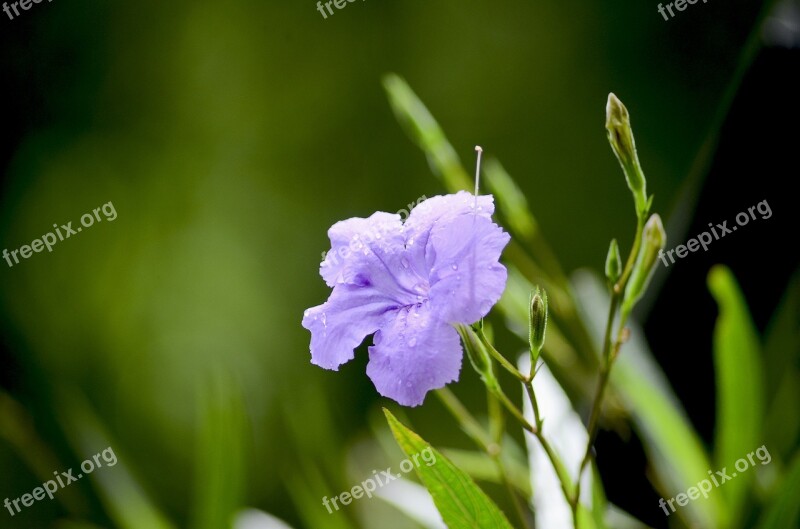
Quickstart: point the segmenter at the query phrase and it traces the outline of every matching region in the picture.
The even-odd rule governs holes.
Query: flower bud
[[[491,358],[478,337],[470,327],[460,324],[455,326],[460,336],[470,362],[475,370],[481,377],[489,389],[499,386],[493,372]]]
[[[647,214],[648,208],[646,189],[646,181],[637,154],[629,116],[627,109],[614,94],[610,93],[608,97],[606,112],[606,126],[609,142],[624,172],[628,186],[633,194],[637,213],[641,217]]]
[[[627,315],[644,293],[652,275],[660,251],[666,246],[666,235],[660,218],[658,214],[651,215],[644,228],[641,246],[625,291],[622,309],[622,314]]]
[[[548,316],[548,301],[546,291],[537,287],[531,293],[530,301],[529,322],[529,341],[532,364],[535,367],[545,340],[546,329]]]
[[[622,267],[619,249],[616,239],[612,239],[609,248],[605,264],[605,274],[608,280],[612,285],[616,283],[621,274]]]

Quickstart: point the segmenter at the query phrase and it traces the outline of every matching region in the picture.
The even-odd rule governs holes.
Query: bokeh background
[[[737,276],[759,329],[765,331],[780,300],[799,293],[788,286],[798,264],[796,205],[799,60],[796,2],[718,1],[695,4],[665,23],[652,1],[355,2],[324,20],[312,1],[103,2],[92,0],[36,4],[13,21],[0,14],[2,110],[0,242],[9,251],[111,200],[119,214],[11,268],[0,263],[0,388],[0,498],[17,497],[107,446],[113,446],[121,464],[64,489],[65,501],[40,501],[14,517],[0,511],[0,528],[69,527],[67,519],[115,528],[122,517],[150,521],[142,527],[211,527],[228,506],[261,508],[297,527],[356,527],[364,525],[359,509],[379,509],[383,527],[417,527],[375,499],[331,517],[320,505],[321,498],[352,487],[354,478],[400,460],[380,456],[370,441],[385,426],[376,420],[382,401],[365,375],[366,347],[337,374],[310,365],[307,332],[299,326],[303,311],[329,295],[317,272],[329,225],[344,218],[402,209],[410,202],[446,192],[393,116],[380,81],[390,71],[405,78],[437,118],[467,166],[478,143],[514,176],[565,269],[601,269],[610,237],[628,247],[634,221],[630,197],[603,131],[605,98],[613,90],[629,108],[654,207],[667,221],[671,246],[767,198],[774,214],[661,272],[640,316],[651,346],[705,442],[713,440],[715,392],[710,340],[717,311],[704,281],[711,265],[725,262]],[[603,431],[597,444],[608,497],[653,527],[666,527],[638,440],[631,431]],[[468,445],[434,398],[404,415],[434,444]],[[456,391],[476,406],[483,398],[477,379],[466,367]],[[796,407],[782,411],[791,420],[788,447],[797,447]],[[798,368],[797,341],[786,344],[787,365]],[[499,341],[511,349],[524,344],[500,332]]]

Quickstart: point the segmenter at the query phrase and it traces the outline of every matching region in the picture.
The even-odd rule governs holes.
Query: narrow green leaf
[[[763,381],[760,346],[757,331],[748,311],[744,298],[731,271],[724,266],[715,266],[709,273],[708,286],[719,307],[719,315],[714,332],[714,356],[716,372],[717,400],[717,417],[714,454],[716,467],[729,469],[732,475],[736,475],[735,462],[762,445]],[[730,481],[722,490],[727,499],[731,520],[738,520],[745,503],[746,493],[755,476],[755,472],[740,472],[738,477]]]
[[[294,466],[285,476],[288,492],[305,527],[333,529],[356,529],[351,519],[351,513],[343,506],[337,505],[330,508],[331,502],[328,502],[329,508],[324,505],[323,500],[338,494],[342,487],[331,484],[325,479],[317,466],[309,460]]]
[[[773,489],[776,494],[764,512],[757,526],[758,529],[784,529],[800,527],[800,503],[798,499],[800,495],[800,453],[797,453],[781,484]]]
[[[464,169],[455,150],[446,137],[443,131],[426,107],[404,80],[395,74],[388,74],[383,79],[383,84],[388,96],[390,104],[399,122],[413,140],[425,153],[435,175],[442,179],[449,192],[455,192],[461,190],[471,190],[473,186],[471,179]]]
[[[606,514],[609,508],[607,500],[596,464],[592,463],[590,469],[592,473],[592,505],[591,513],[593,518],[594,524],[597,529],[606,529]]]
[[[660,483],[659,491],[668,499],[707,478],[707,471],[711,468],[710,463],[699,437],[685,415],[683,410],[637,369],[635,363],[624,360],[631,354],[631,349],[627,344],[625,352],[620,358],[612,373],[612,385],[628,407],[637,429],[643,439],[646,452]],[[725,527],[725,506],[720,495],[711,493],[707,499],[690,503],[678,511],[679,516],[700,527],[718,528]]]
[[[146,494],[143,488],[133,475],[131,464],[126,458],[120,443],[112,440],[108,432],[82,395],[61,390],[59,398],[65,412],[65,430],[76,453],[89,455],[96,453],[98,447],[111,447],[118,461],[113,467],[103,468],[91,474],[91,478],[96,484],[96,491],[115,526],[124,529],[173,529],[173,525]]]
[[[498,208],[507,221],[510,229],[518,236],[525,240],[533,238],[538,228],[537,222],[531,213],[525,196],[509,174],[505,170],[498,160],[489,157],[484,164],[485,181],[488,188],[498,199]]]
[[[503,513],[466,473],[459,469],[415,433],[399,422],[388,410],[384,409],[387,420],[396,440],[406,455],[411,459],[425,450],[431,450],[435,457],[435,463],[429,466],[425,465],[415,466],[418,475],[430,493],[444,521],[450,529],[492,529],[496,528],[511,529],[512,527]]]
[[[195,455],[194,494],[191,527],[198,529],[217,529],[221,527],[230,527],[236,512],[242,507],[243,484],[246,480],[244,466],[244,440],[246,436],[246,413],[234,383],[224,376],[215,376],[213,382],[203,390],[199,400],[199,410],[198,441]]]

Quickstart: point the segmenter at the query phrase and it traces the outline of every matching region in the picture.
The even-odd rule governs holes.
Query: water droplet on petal
[[[417,341],[415,337],[413,337],[409,339],[408,342],[409,347],[413,347],[416,345]]]
[[[451,268],[455,271],[456,270],[458,270],[458,265],[456,264],[452,264]]]
[[[401,263],[404,268],[408,268],[409,266],[409,262],[404,256],[401,260]]]
[[[308,316],[310,312],[307,308],[304,312],[304,317],[308,317]]]
[[[327,320],[326,313],[323,312],[321,315],[321,319],[322,319],[323,326],[327,326]]]

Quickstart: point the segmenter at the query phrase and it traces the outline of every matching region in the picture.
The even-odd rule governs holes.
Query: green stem
[[[500,479],[507,491],[514,506],[515,511],[523,528],[530,529],[527,516],[517,494],[512,485],[502,459],[502,451],[498,450],[494,455],[490,455],[497,468]],[[487,401],[489,413],[490,425],[493,440],[496,446],[501,447],[505,424],[505,420],[502,408],[496,396],[492,391],[487,388]]]
[[[504,368],[516,378],[525,384],[527,377],[518,371],[515,366],[500,353],[496,349],[490,342],[485,335],[482,328],[476,325],[473,329],[479,338],[481,342],[486,348],[490,355]]]
[[[508,398],[499,386],[490,389],[509,412],[522,426],[527,431],[535,435],[537,434],[537,428],[529,423],[517,406]]]
[[[570,501],[575,529],[578,529],[578,510],[580,501],[581,479],[584,470],[591,459],[591,451],[597,437],[603,398],[609,381],[611,369],[621,344],[623,330],[627,319],[627,314],[621,315],[616,339],[612,338],[616,313],[623,296],[634,265],[641,247],[641,242],[646,218],[645,214],[637,217],[637,227],[634,241],[621,277],[611,288],[611,298],[603,342],[603,349],[601,357],[601,370],[587,428],[588,436],[587,445],[579,469],[576,480],[575,492]]]
[[[645,216],[642,216],[637,219],[637,227],[631,251],[629,255],[621,276],[617,282],[613,287],[612,294],[622,295],[628,280],[631,274],[641,246],[643,232],[646,220]]]

